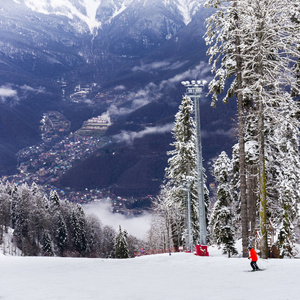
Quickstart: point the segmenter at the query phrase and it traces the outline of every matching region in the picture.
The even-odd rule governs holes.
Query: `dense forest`
[[[72,203],[68,201],[61,201],[56,191],[52,191],[49,197],[46,197],[41,187],[35,184],[28,186],[27,184],[19,185],[7,183],[4,184],[0,183],[0,245],[4,242],[3,236],[13,229],[12,240],[8,243],[15,245],[16,249],[19,249],[21,254],[27,256],[57,256],[80,257],[92,257],[115,258],[116,242],[118,236],[115,229],[109,226],[103,226],[98,218],[93,215],[86,215],[81,205]],[[126,246],[128,249],[128,256],[133,256],[139,242],[134,236],[126,235]]]

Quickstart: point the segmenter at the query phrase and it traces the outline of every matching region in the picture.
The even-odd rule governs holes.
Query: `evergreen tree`
[[[89,246],[87,241],[86,232],[86,220],[84,211],[81,205],[77,205],[77,209],[79,218],[79,222],[81,237],[81,253],[88,253],[89,251]]]
[[[80,254],[82,255],[86,253],[87,249],[87,245],[86,234],[85,230],[86,230],[85,226],[84,213],[81,206],[77,205],[73,211],[72,214],[71,218],[72,234],[73,245],[75,250]]]
[[[29,237],[31,244],[37,248],[37,252],[40,252],[39,246],[42,242],[43,234],[45,230],[49,230],[51,226],[51,218],[47,209],[47,205],[44,200],[45,200],[43,196],[41,187],[33,183],[30,188],[30,202],[29,217],[28,215],[29,220],[28,227]]]
[[[129,258],[129,253],[127,241],[127,237],[128,235],[126,230],[122,231],[122,229],[120,225],[119,227],[119,231],[115,239],[115,258]]]
[[[60,205],[60,200],[58,195],[56,191],[52,191],[51,190],[49,199],[50,205],[51,205],[55,207],[59,207]]]
[[[15,197],[14,214],[15,221],[14,228],[14,234],[17,239],[18,245],[26,255],[30,255],[30,250],[28,249],[29,245],[27,242],[29,231],[29,220],[30,202],[30,198],[29,189],[27,184],[23,184],[23,185],[19,187],[16,191]]]
[[[5,231],[6,233],[8,228],[11,224],[11,199],[8,194],[4,193],[5,192],[0,192],[0,242],[1,240]]]
[[[239,192],[240,188],[240,178],[239,174],[240,170],[239,165],[239,145],[235,144],[232,149],[232,157],[231,161],[232,175],[231,182],[232,190],[231,194],[233,199],[235,213],[233,222],[236,230],[235,234],[237,238],[241,238],[242,236],[241,223],[241,202],[240,198],[241,196]]]
[[[228,253],[228,257],[238,253],[234,245],[234,231],[233,220],[234,218],[232,209],[233,207],[233,201],[231,181],[232,174],[231,169],[231,161],[225,152],[222,152],[216,161],[214,165],[214,172],[216,180],[218,183],[218,199],[214,206],[213,212],[211,218],[212,234],[216,241],[216,245],[223,246],[223,253]]]
[[[56,240],[57,246],[59,250],[60,255],[63,256],[64,251],[67,245],[67,241],[68,235],[67,228],[64,220],[61,214],[59,214],[57,222],[56,233]]]

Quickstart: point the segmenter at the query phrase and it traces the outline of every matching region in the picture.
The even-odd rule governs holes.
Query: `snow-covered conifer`
[[[61,214],[59,214],[56,226],[56,235],[55,235],[57,247],[58,247],[60,255],[63,256],[64,252],[65,249],[67,245],[67,241],[68,235],[67,228],[64,220]]]
[[[218,199],[214,206],[212,215],[211,216],[211,234],[215,240],[217,245],[223,247],[223,252],[228,254],[228,257],[237,253],[235,246],[234,236],[233,211],[233,199],[231,182],[232,172],[231,165],[231,161],[225,152],[223,151],[219,156],[214,165],[214,172],[216,180],[218,184],[217,195],[218,193]]]
[[[0,241],[2,237],[4,232],[7,232],[8,228],[11,224],[11,197],[7,194],[3,192],[0,192]]]
[[[60,201],[59,197],[57,193],[57,191],[53,190],[55,191],[51,191],[49,199],[51,205],[54,206],[58,207],[60,205]]]
[[[72,233],[72,237],[74,248],[79,254],[84,255],[88,249],[87,241],[86,236],[86,230],[85,225],[84,212],[81,206],[77,204],[75,208],[73,209],[71,219],[71,223],[72,229],[71,227]]]
[[[121,226],[119,226],[119,231],[116,237],[115,242],[115,258],[129,258],[129,252],[128,248],[127,239],[128,234],[126,230],[122,230]]]

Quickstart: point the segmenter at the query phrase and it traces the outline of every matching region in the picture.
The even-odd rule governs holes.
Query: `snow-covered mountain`
[[[77,131],[86,120],[107,110],[115,112],[114,123],[108,134],[117,135],[124,131],[142,131],[150,125],[159,128],[172,122],[185,87],[180,84],[181,80],[204,79],[210,71],[206,63],[206,48],[203,38],[205,30],[205,19],[211,12],[203,7],[203,1],[188,0],[0,0],[0,175],[4,175],[17,165],[16,153],[22,148],[40,142],[39,122],[46,111],[61,111],[72,124],[71,131]],[[152,136],[146,136],[136,142],[134,172],[125,164],[132,155],[133,150],[125,145],[120,151],[120,156],[114,155],[118,163],[112,162],[112,166],[118,168],[119,181],[112,177],[109,183],[129,192],[134,181],[135,190],[148,195],[156,192],[166,164],[165,154],[169,145],[171,134],[158,136],[162,139],[154,146]],[[78,103],[72,102],[70,96],[78,85],[85,86],[96,86],[86,102]],[[214,126],[209,112],[204,114],[205,122],[204,130],[218,130],[206,126]],[[209,152],[210,158],[217,150],[216,143],[208,143],[208,147],[204,149],[204,155]],[[230,139],[226,134],[217,140],[224,146]],[[104,177],[116,173],[103,167]],[[101,176],[97,170],[97,183],[97,187]],[[80,184],[74,179],[72,181],[77,188]],[[106,95],[104,101],[96,95]],[[143,154],[149,153],[149,158],[145,159]],[[60,182],[70,182],[69,177]],[[138,176],[141,170],[146,176]],[[133,173],[139,178],[139,182],[134,178]],[[82,170],[88,170],[83,163]],[[85,178],[90,182],[88,173]]]
[[[92,33],[106,24],[110,23],[115,18],[131,7],[143,6],[147,12],[147,7],[154,7],[160,6],[165,8],[165,10],[172,14],[179,14],[183,22],[187,25],[192,19],[192,18],[199,9],[201,7],[202,1],[188,0],[113,0],[66,0],[62,1],[56,0],[11,0],[20,5],[25,4],[27,7],[36,12],[49,15],[52,14],[66,17],[71,20],[74,25],[80,22],[84,23]],[[84,29],[79,26],[75,26],[79,29]]]
[[[98,71],[108,73],[107,64],[111,66],[111,60],[120,57],[141,58],[164,45],[167,41],[173,38],[182,30],[192,23],[193,17],[203,11],[202,1],[188,0],[68,0],[61,1],[56,0],[2,0],[0,4],[0,51],[4,56],[1,62],[9,68],[17,68],[25,66],[27,73],[29,68],[37,74],[47,65],[47,76],[60,76],[62,72],[66,72],[71,69],[83,67],[87,64],[98,65]],[[123,64],[118,61],[118,70]]]

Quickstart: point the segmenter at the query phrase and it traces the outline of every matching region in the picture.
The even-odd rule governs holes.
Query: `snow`
[[[109,24],[112,20],[113,19],[124,11],[131,2],[130,0],[128,3],[124,2],[122,4],[120,8],[118,8],[115,4],[114,7],[114,12],[110,18],[108,22]]]
[[[48,14],[47,7],[47,2],[46,2],[43,0],[25,0],[25,4],[28,5],[26,6],[33,10],[44,14]]]
[[[202,2],[204,1],[194,0],[178,0],[180,1],[176,1],[177,6],[183,18],[183,22],[187,25],[191,22],[193,17],[198,10],[202,5]]]
[[[1,268],[0,277],[1,286],[0,293],[0,299],[9,300],[21,299],[26,300],[76,300],[89,299],[132,300],[139,299],[148,300],[170,299],[174,300],[185,299],[193,300],[206,299],[245,300],[249,299],[295,300],[300,298],[298,283],[300,275],[300,259],[280,259],[258,260],[258,266],[266,270],[261,272],[247,272],[251,269],[247,258],[229,258],[221,255],[219,250],[210,246],[210,257],[200,257],[187,253],[174,253],[170,256],[165,254],[146,256],[123,260],[111,259],[58,258],[38,257],[11,257],[0,254],[0,264]]]
[[[99,28],[102,24],[96,18],[97,9],[98,9],[101,2],[100,0],[84,0],[80,4],[84,6],[86,10],[86,15],[78,10],[76,6],[72,4],[72,1],[64,0],[65,1],[57,0],[25,0],[25,4],[31,9],[40,13],[46,14],[55,13],[60,15],[64,15],[73,20],[75,16],[85,23],[89,27],[91,34],[95,28]]]
[[[195,2],[198,2],[196,1],[184,1],[180,0],[182,1],[178,1],[177,6],[183,18],[183,22],[187,25],[191,22],[193,13],[193,9],[191,9],[195,6]]]

